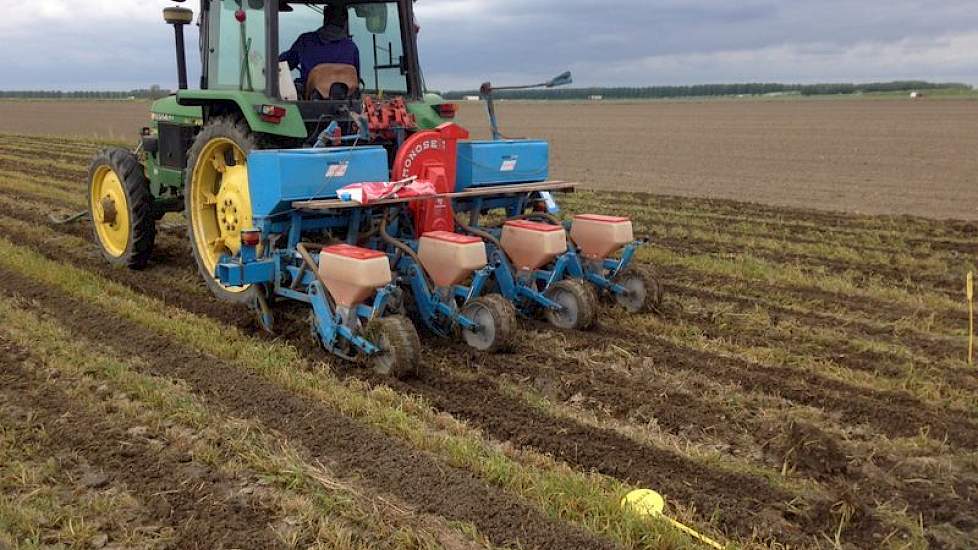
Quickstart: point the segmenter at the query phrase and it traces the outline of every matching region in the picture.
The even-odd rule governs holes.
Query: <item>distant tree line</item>
[[[170,95],[171,91],[155,85],[147,89],[138,89],[126,91],[69,91],[47,90],[0,91],[0,99],[96,99],[109,100],[142,99],[158,99]]]
[[[532,90],[508,91],[499,92],[495,97],[506,99],[535,99],[570,100],[587,99],[598,95],[606,99],[640,99],[777,94],[826,95],[944,89],[972,89],[970,85],[959,83],[934,83],[922,81],[894,81],[886,82],[857,84],[849,83],[831,83],[806,85],[798,84],[764,83],[714,84],[679,86],[624,87],[602,88],[563,88]],[[445,94],[446,99],[461,99],[467,96],[479,95],[478,91],[450,91]]]

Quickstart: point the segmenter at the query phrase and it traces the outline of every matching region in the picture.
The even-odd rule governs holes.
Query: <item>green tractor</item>
[[[223,256],[237,254],[241,248],[241,231],[252,226],[246,159],[255,149],[293,149],[313,146],[333,127],[338,135],[357,131],[352,125],[370,126],[370,145],[382,145],[394,153],[405,136],[389,121],[409,117],[417,130],[432,129],[455,117],[455,106],[426,91],[419,63],[413,0],[201,0],[198,20],[202,68],[199,90],[188,88],[183,28],[195,21],[193,11],[178,6],[164,9],[164,20],[175,29],[179,91],[152,104],[151,126],[144,129],[137,150],[112,149],[99,153],[90,167],[90,209],[96,240],[109,263],[134,269],[145,268],[153,251],[157,221],[169,212],[185,212],[193,253],[202,278],[217,297],[226,301],[253,304],[256,299],[253,287],[228,287],[215,280],[215,268]],[[320,28],[326,9],[347,10],[349,34],[360,52],[358,78],[334,95],[328,80],[325,93],[306,93],[311,83],[298,81],[299,74],[278,60],[300,35]]]

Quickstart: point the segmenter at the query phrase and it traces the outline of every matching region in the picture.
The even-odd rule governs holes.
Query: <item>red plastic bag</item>
[[[414,178],[410,178],[396,182],[369,182],[350,185],[337,190],[338,197],[342,200],[365,205],[388,199],[404,199],[437,195],[436,187],[431,182]]]

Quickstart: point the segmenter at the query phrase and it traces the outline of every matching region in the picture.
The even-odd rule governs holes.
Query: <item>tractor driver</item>
[[[327,5],[324,10],[324,25],[317,30],[300,35],[290,49],[280,55],[279,61],[288,63],[289,68],[293,70],[298,67],[300,71],[300,80],[308,89],[310,74],[319,66],[324,64],[352,66],[356,72],[352,79],[354,89],[360,73],[360,57],[358,48],[349,34],[348,10],[342,5]]]

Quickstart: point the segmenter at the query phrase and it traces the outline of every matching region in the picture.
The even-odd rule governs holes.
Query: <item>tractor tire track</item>
[[[18,274],[0,269],[3,292],[7,296],[32,300],[44,314],[57,320],[73,332],[100,342],[123,355],[133,355],[133,342],[140,343],[136,354],[145,361],[147,374],[184,380],[195,393],[206,396],[236,416],[255,419],[305,447],[311,456],[333,466],[341,475],[362,477],[366,484],[381,492],[393,493],[422,512],[472,523],[496,545],[547,548],[613,548],[609,541],[596,538],[577,527],[550,519],[541,512],[468,472],[447,466],[435,457],[337,412],[311,399],[297,395],[264,379],[260,375],[206,356],[133,323],[107,315],[72,297],[50,288],[42,288]]]
[[[75,265],[137,292],[181,308],[191,313],[215,319],[248,332],[255,331],[254,322],[247,309],[234,305],[217,302],[201,283],[189,295],[186,289],[174,290],[173,285],[174,277],[184,277],[191,274],[189,262],[183,261],[186,265],[182,267],[177,259],[184,259],[190,253],[177,243],[166,243],[171,246],[157,246],[149,269],[142,271],[133,271],[125,269],[117,269],[107,264],[92,244],[88,250],[63,245],[55,239],[41,240],[22,235],[9,235],[11,239],[18,244],[26,247],[48,259],[59,262],[68,259]],[[75,224],[50,226],[54,232],[90,241],[92,237],[89,224]],[[48,223],[26,211],[13,211],[0,203],[0,216],[31,223]],[[153,264],[159,264],[160,268],[153,269]],[[196,269],[191,273],[196,277]]]
[[[29,355],[0,339],[0,402],[32,413],[34,422],[43,425],[48,437],[44,445],[49,456],[60,456],[78,453],[93,468],[106,476],[105,483],[126,488],[146,507],[140,515],[148,523],[161,523],[174,529],[173,546],[177,548],[234,548],[251,547],[274,548],[284,547],[268,527],[275,513],[248,498],[223,497],[234,484],[234,480],[199,463],[187,461],[190,457],[168,450],[162,451],[127,433],[126,427],[112,423],[111,418],[79,407],[66,393],[42,379],[40,373],[27,368]]]
[[[79,192],[84,191],[82,185],[85,180],[87,172],[86,170],[63,168],[56,166],[46,166],[40,168],[33,164],[25,164],[12,160],[4,158],[0,158],[0,170],[14,173],[21,174],[26,178],[34,178],[41,176],[64,181],[75,181],[79,182]]]
[[[832,314],[835,309],[850,313],[856,313],[889,324],[901,322],[919,317],[922,311],[892,304],[883,300],[829,291],[809,286],[795,286],[764,282],[763,288],[754,285],[752,281],[737,282],[735,287],[731,288],[731,281],[726,278],[698,272],[679,267],[658,267],[660,279],[667,288],[678,293],[690,293],[722,302],[728,302],[751,306],[759,305],[778,316],[791,318],[800,323],[829,328],[847,327],[857,329],[861,335],[889,342],[896,340],[921,354],[935,357],[960,359],[961,355],[949,351],[949,338],[939,338],[911,332],[896,334],[893,328],[877,326],[858,319],[838,319],[842,313]],[[931,312],[936,314],[934,330],[947,334],[966,326],[968,321],[966,308],[963,303],[962,310],[938,310]],[[797,303],[824,307],[824,311],[812,310],[802,314],[770,300],[771,291],[783,291],[797,298]]]
[[[644,214],[639,210],[623,210],[622,214],[627,215],[637,226],[641,226],[638,232],[648,234],[654,243],[679,240],[685,241],[686,237],[668,237],[675,232],[663,228],[670,228],[682,232],[690,230],[738,238],[747,242],[756,239],[775,240],[787,244],[812,245],[824,245],[828,242],[859,252],[890,254],[906,254],[917,260],[925,260],[966,251],[973,254],[978,252],[978,244],[968,246],[967,249],[956,250],[950,246],[954,243],[945,241],[943,247],[936,243],[931,247],[927,241],[911,242],[912,238],[887,245],[882,244],[874,245],[852,240],[840,239],[838,235],[825,234],[817,229],[812,229],[802,236],[797,233],[782,231],[781,224],[760,222],[753,224],[754,230],[734,229],[710,224],[706,225],[693,223],[687,220],[679,221],[663,219],[653,214]],[[705,243],[715,242],[701,239],[696,240]],[[946,260],[952,258],[940,258]]]
[[[690,312],[667,305],[668,310],[665,314],[667,319],[686,322],[697,327],[707,339],[723,339],[739,347],[769,347],[773,344],[783,344],[786,349],[801,350],[810,357],[831,362],[840,367],[888,378],[905,378],[908,374],[907,369],[899,365],[907,363],[908,359],[896,352],[863,349],[849,340],[840,338],[824,344],[813,340],[803,331],[777,329],[784,317],[794,320],[805,318],[793,312],[784,312],[766,305],[765,311],[773,313],[771,330],[758,329],[754,327],[726,326],[716,321],[716,315],[707,309],[697,312]],[[670,291],[700,300],[707,304],[714,302],[735,304],[733,314],[745,314],[755,310],[757,303],[698,289],[665,285]],[[978,391],[978,370],[966,367],[951,367],[935,364],[930,360],[913,363],[931,366],[948,383],[965,389]],[[857,331],[854,336],[868,340],[905,347],[909,351],[914,349],[898,337],[883,338],[873,335],[865,335]],[[808,325],[829,330],[838,329],[838,324],[809,322]],[[953,354],[939,359],[957,358]]]
[[[765,247],[743,246],[736,246],[699,239],[683,239],[661,238],[656,240],[656,244],[674,252],[686,255],[729,255],[746,254],[773,263],[788,265],[796,265],[808,272],[819,274],[825,272],[836,275],[857,274],[864,280],[879,277],[887,278],[892,286],[910,292],[926,291],[951,298],[961,297],[961,278],[955,276],[926,274],[910,269],[875,263],[858,263],[808,254],[779,252]]]
[[[714,379],[738,385],[748,391],[777,395],[799,404],[813,406],[853,421],[851,425],[865,422],[889,437],[913,437],[926,429],[937,441],[947,437],[947,444],[956,449],[975,448],[978,444],[978,422],[969,414],[962,411],[930,406],[904,392],[879,390],[851,385],[812,372],[785,366],[761,364],[678,345],[656,335],[636,333],[624,328],[602,327],[588,336],[595,340],[603,340],[624,348],[635,355],[655,358],[661,363],[672,365],[674,369],[706,375]]]
[[[460,380],[441,368],[427,368],[416,381],[393,385],[402,393],[419,394],[436,408],[479,427],[495,440],[510,442],[515,446],[531,448],[587,470],[593,470],[638,486],[654,487],[671,498],[694,504],[704,518],[712,518],[729,536],[750,537],[757,526],[759,517],[780,518],[779,535],[784,540],[798,543],[831,527],[792,516],[786,505],[798,496],[773,487],[764,479],[745,474],[719,470],[698,464],[673,451],[646,446],[613,431],[590,427],[573,420],[547,415],[519,399],[507,396],[489,376],[479,376],[474,380]],[[439,358],[455,364],[466,364],[463,354],[444,353]],[[816,509],[827,506],[827,502],[818,501],[801,504]]]
[[[742,202],[726,199],[695,198],[634,192],[615,192],[615,203],[688,212],[693,208],[704,217],[754,223],[770,223],[787,230],[804,230],[820,229],[828,233],[858,236],[870,233],[885,237],[900,233],[939,238],[973,238],[978,236],[978,225],[964,220],[941,220],[927,219],[914,216],[865,216],[836,212],[767,205],[762,203]],[[746,219],[743,214],[748,207],[752,215],[752,219]],[[598,191],[598,195],[609,194]]]

